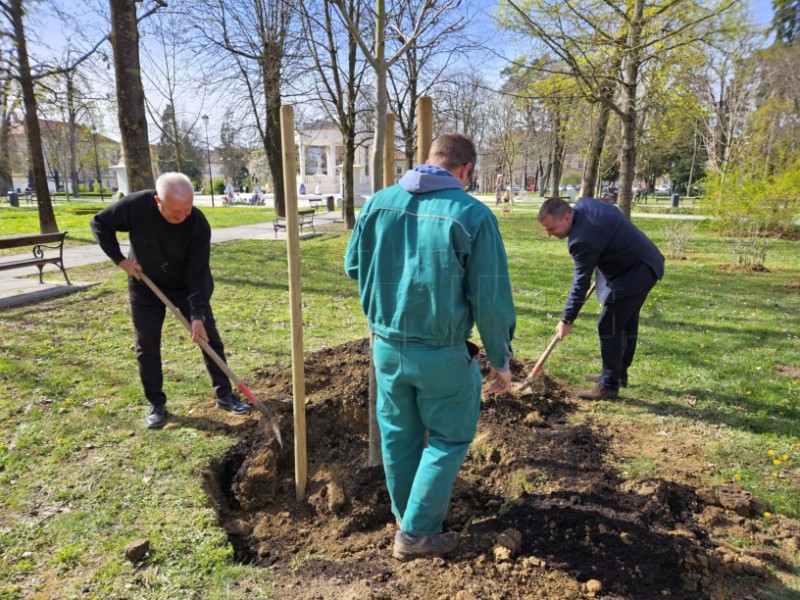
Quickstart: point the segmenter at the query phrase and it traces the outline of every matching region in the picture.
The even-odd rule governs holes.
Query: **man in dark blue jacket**
[[[604,306],[597,321],[603,366],[601,375],[587,375],[586,380],[598,382],[592,390],[578,394],[580,398],[591,399],[617,398],[620,386],[627,387],[628,369],[632,363],[637,341],[639,314],[649,292],[664,273],[664,258],[656,246],[616,207],[592,198],[582,198],[572,207],[561,198],[549,198],[543,204],[537,218],[547,233],[560,239],[568,237],[568,250],[574,261],[573,283],[560,321],[556,330],[560,340],[570,333],[572,324],[582,307],[591,283],[592,272],[596,271],[596,291],[598,299]]]

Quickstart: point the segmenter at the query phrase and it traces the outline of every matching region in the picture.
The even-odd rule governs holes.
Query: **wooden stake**
[[[418,164],[420,165],[426,162],[432,142],[432,98],[423,96],[418,98],[417,103],[418,135]]]
[[[395,116],[387,112],[386,119],[386,133],[384,143],[383,176],[383,187],[386,188],[394,184],[395,177],[394,173],[395,169],[395,149],[394,142]]]
[[[296,497],[299,502],[304,499],[307,481],[307,463],[303,344],[299,239],[295,157],[294,126],[293,108],[288,105],[282,105],[280,114],[281,120],[282,154],[285,199],[289,286],[292,351],[292,366],[295,464]]]

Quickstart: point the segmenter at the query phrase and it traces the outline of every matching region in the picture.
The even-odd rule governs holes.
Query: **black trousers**
[[[163,376],[161,356],[161,337],[163,324],[167,308],[161,301],[145,284],[129,279],[129,292],[136,342],[136,353],[140,377],[146,398],[152,405],[160,407],[166,403],[166,397],[163,391]],[[230,380],[203,350],[203,357],[218,399],[232,392]],[[204,316],[204,324],[208,337],[209,345],[225,361],[224,349],[210,306]],[[189,321],[190,309],[186,291],[161,290]]]
[[[638,337],[639,314],[650,290],[646,290],[623,298],[617,298],[613,302],[604,304],[598,319],[598,328],[603,366],[600,381],[605,387],[615,390],[619,389],[620,379],[627,379],[628,369],[632,363],[636,348]]]

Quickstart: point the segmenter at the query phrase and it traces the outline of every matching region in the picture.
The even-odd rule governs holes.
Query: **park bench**
[[[301,232],[302,232],[304,226],[311,226],[312,232],[316,233],[313,225],[314,217],[316,210],[313,208],[309,209],[298,210],[298,225]],[[273,219],[273,223],[276,239],[279,228],[280,229],[286,230],[286,218],[277,217]]]
[[[4,237],[0,237],[0,250],[25,247],[32,247],[32,257],[23,259],[7,260],[0,259],[0,271],[32,266],[36,266],[39,270],[40,283],[43,283],[42,275],[44,266],[48,264],[53,264],[59,267],[68,285],[71,285],[63,264],[63,245],[67,231],[53,233],[37,234],[26,234]]]
[[[322,197],[316,197],[308,199],[310,207],[314,209],[315,211],[317,208],[321,208],[324,206]]]

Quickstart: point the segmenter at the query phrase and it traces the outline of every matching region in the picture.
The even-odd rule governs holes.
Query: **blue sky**
[[[80,26],[76,26],[57,19],[44,19],[31,15],[26,25],[32,56],[42,56],[45,51],[40,44],[45,44],[51,48],[54,53],[64,46],[68,38],[76,35],[93,44],[107,32],[108,24],[106,18],[98,15],[94,10],[99,5],[107,10],[105,3],[101,4],[96,0],[85,0],[81,2],[70,1],[71,15]],[[477,30],[477,35],[485,39],[488,33],[492,38],[488,45],[497,49],[498,54],[494,59],[487,53],[480,62],[472,67],[481,70],[489,80],[494,78],[502,67],[508,64],[498,55],[514,51],[514,38],[503,34],[493,34],[493,25],[490,14],[498,4],[498,0],[476,0],[471,5],[479,10],[472,20],[471,26]],[[772,0],[744,0],[750,7],[753,20],[760,26],[768,26],[772,18]],[[102,128],[110,137],[116,137],[117,123],[113,115],[108,115]],[[114,70],[108,70],[95,76],[94,81],[100,86],[112,81]],[[216,122],[221,119],[222,110],[218,111],[209,106],[198,110],[208,113]],[[209,127],[209,132],[213,144],[219,127]],[[104,51],[111,58],[110,45],[104,44]]]

